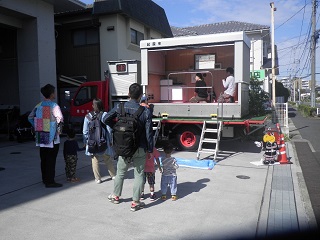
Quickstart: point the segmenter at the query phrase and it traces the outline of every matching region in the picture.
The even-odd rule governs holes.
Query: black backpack
[[[106,134],[106,130],[105,127],[101,121],[100,122],[103,113],[101,112],[97,114],[93,112],[90,112],[90,113],[86,115],[86,117],[89,121],[89,128],[88,133],[89,131],[87,146],[88,144],[88,152],[93,154],[98,153],[104,152],[107,148]]]
[[[113,128],[113,143],[114,149],[117,155],[125,158],[130,160],[135,152],[139,147],[139,142],[140,134],[138,130],[138,122],[139,117],[144,110],[144,106],[140,106],[136,112],[132,115],[128,113],[126,113],[124,107],[124,103],[120,103],[119,107],[120,109],[120,116],[118,116],[118,120],[115,124]]]

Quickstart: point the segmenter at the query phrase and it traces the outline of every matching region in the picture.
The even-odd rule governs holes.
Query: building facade
[[[40,93],[40,88],[49,83],[59,88],[57,81],[60,75],[73,76],[85,76],[89,81],[102,80],[106,68],[106,62],[111,60],[128,59],[140,59],[139,41],[143,39],[171,37],[172,33],[164,11],[161,7],[150,0],[118,0],[96,1],[91,5],[87,5],[77,0],[61,0],[57,1],[47,0],[0,0],[0,69],[2,86],[0,90],[0,106],[18,106],[21,114],[31,110],[42,97]]]
[[[41,97],[40,88],[48,83],[56,86],[56,69],[55,46],[54,13],[78,9],[83,9],[86,5],[78,1],[72,0],[48,1],[50,0],[0,0],[0,33],[1,37],[0,44],[0,69],[1,75],[0,104],[3,106],[16,106],[20,108],[20,112],[24,113],[31,110]]]

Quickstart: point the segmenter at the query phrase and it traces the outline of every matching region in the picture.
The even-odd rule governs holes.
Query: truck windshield
[[[82,87],[78,92],[74,99],[74,104],[75,106],[79,106],[90,102],[95,98],[97,97],[97,93],[98,89],[97,86],[85,86],[87,87]]]

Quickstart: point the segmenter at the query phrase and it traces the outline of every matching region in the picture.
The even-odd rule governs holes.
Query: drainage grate
[[[21,152],[12,152],[9,154],[21,154]]]
[[[237,175],[236,177],[240,179],[250,179],[250,177],[245,175]]]

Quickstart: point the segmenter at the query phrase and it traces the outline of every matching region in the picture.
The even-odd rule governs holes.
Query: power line
[[[295,16],[306,7],[307,4],[305,2],[305,5],[297,12],[283,23],[276,28],[275,29],[275,30],[279,28],[289,21],[290,20]]]

